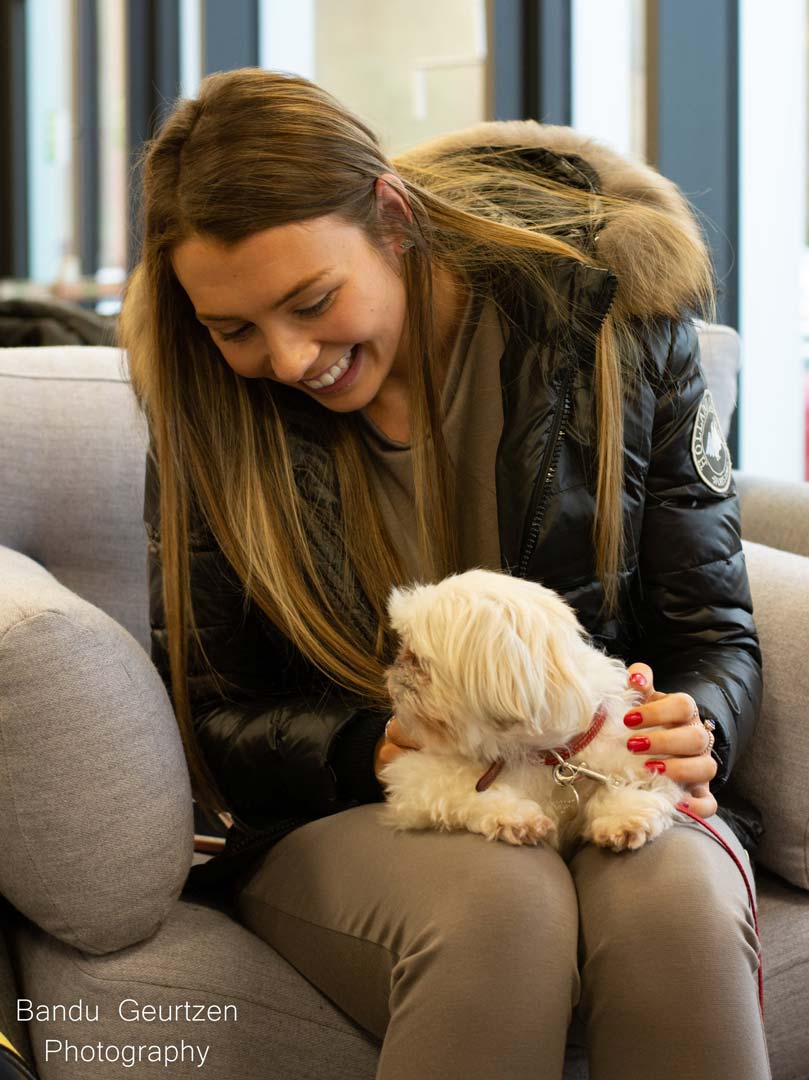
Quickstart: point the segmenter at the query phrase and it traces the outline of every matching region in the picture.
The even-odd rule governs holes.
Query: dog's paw
[[[617,790],[603,789],[596,793],[586,806],[585,821],[581,836],[597,845],[618,852],[625,850],[635,850],[657,837],[671,825],[673,820],[673,801],[668,787],[673,786],[666,778],[662,778],[667,786],[665,790],[654,790],[631,787]]]
[[[481,831],[488,839],[501,840],[513,845],[535,845],[544,839],[554,842],[556,835],[556,824],[536,804],[526,800],[524,806],[512,811],[501,811],[484,818],[481,823]]]
[[[584,837],[598,846],[610,848],[615,852],[638,849],[661,834],[671,823],[670,816],[648,811],[634,813],[626,816],[606,815],[598,817],[591,821],[584,832]]]
[[[658,813],[636,813],[626,818],[619,818],[609,815],[596,819],[591,824],[585,838],[591,840],[600,848],[610,848],[614,851],[635,851],[660,834],[671,824],[671,820]]]

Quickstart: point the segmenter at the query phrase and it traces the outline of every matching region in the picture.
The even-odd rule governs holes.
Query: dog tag
[[[559,821],[563,822],[571,820],[576,816],[580,803],[579,795],[572,783],[561,784],[557,783],[554,789],[551,801]]]

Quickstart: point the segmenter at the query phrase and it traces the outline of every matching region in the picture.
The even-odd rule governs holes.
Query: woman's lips
[[[355,380],[361,364],[361,359],[362,349],[360,345],[354,347],[351,361],[348,367],[336,381],[327,387],[316,388],[309,386],[306,387],[311,393],[319,395],[325,395],[341,391],[348,388]]]

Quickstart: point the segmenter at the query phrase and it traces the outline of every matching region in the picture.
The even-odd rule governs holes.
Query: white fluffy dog
[[[432,584],[392,589],[387,608],[402,647],[386,674],[396,719],[422,748],[401,755],[380,772],[387,791],[381,819],[396,829],[464,829],[513,844],[537,844],[542,838],[558,850],[577,837],[617,851],[638,848],[671,826],[683,789],[668,777],[650,773],[626,747],[625,713],[643,698],[628,686],[626,665],[597,649],[567,603],[557,593],[536,583],[492,571],[473,569]],[[603,780],[576,774],[566,761],[602,775]]]

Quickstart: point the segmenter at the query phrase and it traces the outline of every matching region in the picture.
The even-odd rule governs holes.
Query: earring
[[[407,240],[400,243],[400,250],[403,252],[408,250],[414,246],[414,240]]]

